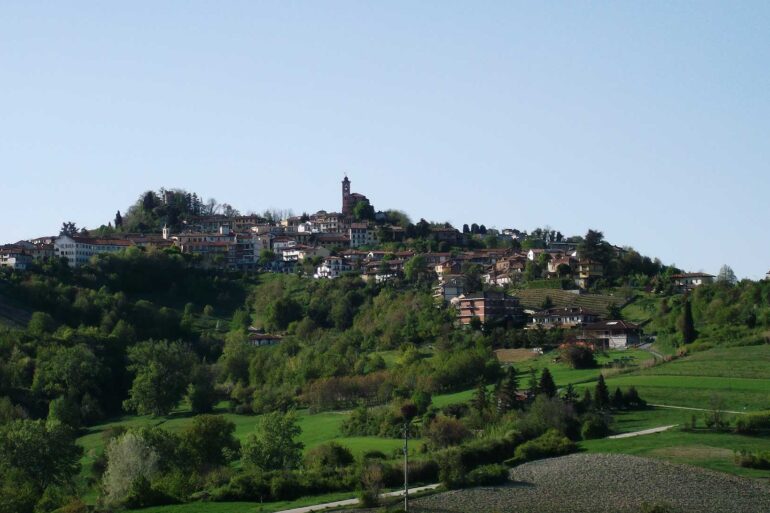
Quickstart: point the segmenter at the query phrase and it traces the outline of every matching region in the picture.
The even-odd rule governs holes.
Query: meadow
[[[635,386],[642,398],[651,403],[709,409],[715,395],[721,398],[726,410],[751,411],[770,408],[770,345],[710,350],[651,366],[654,357],[650,352],[636,349],[610,351],[599,356],[598,361],[603,367],[591,369],[573,369],[555,360],[553,354],[528,356],[522,350],[506,355],[518,370],[522,389],[526,387],[530,368],[539,372],[547,366],[560,388],[572,383],[578,389],[593,388],[600,372],[606,372],[609,388]],[[666,432],[622,439],[604,439],[583,441],[578,444],[581,450],[593,453],[621,453],[656,458],[754,478],[767,478],[770,472],[738,467],[733,460],[735,451],[767,449],[768,438],[707,431],[703,427],[704,412],[678,409],[652,407],[646,410],[616,413],[612,427],[614,433],[624,433],[668,425],[677,425]],[[298,413],[302,433],[300,438],[307,450],[332,439],[346,446],[357,456],[371,450],[379,450],[391,457],[399,457],[402,441],[378,437],[342,437],[339,427],[349,413],[344,411],[313,414],[301,409]],[[94,460],[104,449],[103,431],[117,425],[130,426],[159,425],[172,431],[181,431],[192,422],[190,414],[184,406],[165,418],[126,416],[92,428],[79,440],[85,449],[83,476],[88,475]],[[342,492],[288,502],[264,504],[252,503],[195,503],[144,509],[142,513],[239,513],[270,512],[311,504],[348,498],[354,494]],[[223,402],[217,411],[235,423],[237,437],[242,441],[254,431],[259,416],[226,413]],[[433,405],[439,407],[471,400],[474,390],[433,396]],[[698,429],[689,432],[681,429],[695,416]],[[383,356],[390,365],[398,356],[393,352],[386,352]],[[416,454],[420,440],[410,446]]]

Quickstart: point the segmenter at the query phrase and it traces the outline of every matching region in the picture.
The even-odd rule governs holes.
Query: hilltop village
[[[770,432],[766,365],[770,328],[770,281],[738,280],[727,265],[716,274],[690,273],[606,241],[599,230],[569,236],[549,228],[499,230],[474,222],[459,227],[410,218],[398,210],[376,210],[366,195],[353,193],[347,176],[342,182],[340,212],[242,214],[232,207],[182,190],[146,191],[134,204],[95,230],[66,221],[57,235],[15,242],[0,249],[0,479],[0,504],[11,504],[12,513],[38,513],[134,510],[188,503],[198,511],[219,511],[224,503],[242,502],[253,512],[264,502],[297,500],[320,503],[331,493],[357,493],[364,505],[378,505],[380,489],[400,486],[405,468],[409,483],[454,488],[508,484],[511,469],[546,458],[573,476],[567,454],[582,450],[600,458],[594,474],[613,484],[607,452],[658,455],[662,445],[676,448],[668,458],[678,462],[690,447],[714,446],[715,458],[687,458],[687,463],[746,476],[765,477],[768,461],[762,433]],[[629,476],[656,474],[620,459]],[[63,468],[54,484],[40,468]],[[727,417],[727,412],[747,412],[744,419]],[[413,440],[404,452],[404,434]]]
[[[621,295],[594,302],[590,296],[614,285],[669,287],[681,293],[714,281],[716,276],[705,273],[685,273],[642,256],[631,249],[607,244],[601,233],[592,230],[584,237],[567,237],[552,229],[537,229],[530,233],[511,228],[498,230],[473,223],[458,229],[447,223],[431,223],[423,219],[413,224],[402,211],[377,211],[365,195],[351,191],[351,182],[346,175],[341,184],[341,212],[320,211],[299,216],[273,212],[244,215],[226,204],[204,203],[194,194],[178,190],[147,191],[126,216],[135,221],[130,227],[119,211],[112,222],[95,230],[78,229],[73,223],[64,223],[60,235],[20,241],[0,247],[0,266],[22,270],[35,261],[64,258],[71,268],[85,265],[96,255],[133,249],[173,251],[189,256],[196,266],[213,270],[297,274],[322,280],[355,274],[365,281],[380,284],[405,280],[431,282],[436,302],[455,306],[459,326],[474,326],[504,324],[534,328],[582,328],[582,337],[612,348],[622,348],[642,342],[642,327],[615,317],[628,298]],[[272,343],[280,338],[256,335]]]

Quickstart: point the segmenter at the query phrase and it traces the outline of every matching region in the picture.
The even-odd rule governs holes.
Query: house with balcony
[[[339,277],[343,274],[352,271],[352,267],[344,258],[337,256],[331,256],[324,259],[321,265],[317,267],[314,278],[319,279],[334,279]]]
[[[578,264],[577,269],[577,276],[575,276],[575,282],[581,289],[588,289],[597,280],[603,277],[603,265],[597,261],[586,259],[581,259]]]
[[[433,297],[440,303],[449,303],[456,298],[463,294],[465,283],[465,277],[462,275],[444,275],[438,284],[434,289]]]
[[[535,327],[540,326],[547,329],[559,327],[564,328],[572,328],[594,323],[600,320],[600,315],[580,307],[561,307],[559,308],[552,308],[536,312],[532,316],[531,327]]]

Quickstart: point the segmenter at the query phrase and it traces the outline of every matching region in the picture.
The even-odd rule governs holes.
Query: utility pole
[[[411,403],[406,403],[401,408],[401,412],[404,422],[403,432],[404,436],[404,445],[403,449],[404,455],[404,511],[409,512],[408,503],[408,446],[409,426],[412,420],[417,414],[417,409],[415,405]]]
[[[409,428],[408,420],[405,420],[404,427],[404,446],[403,450],[404,454],[404,511],[407,512],[409,511],[408,502],[408,426]]]

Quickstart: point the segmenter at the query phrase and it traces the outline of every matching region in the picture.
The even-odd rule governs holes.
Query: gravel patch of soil
[[[672,463],[626,455],[594,454],[575,454],[568,456],[537,461],[518,466],[511,471],[512,484],[503,486],[450,491],[414,501],[414,512],[429,513],[638,513],[644,505],[669,505],[673,511],[707,513],[770,513],[770,487],[767,483]]]

